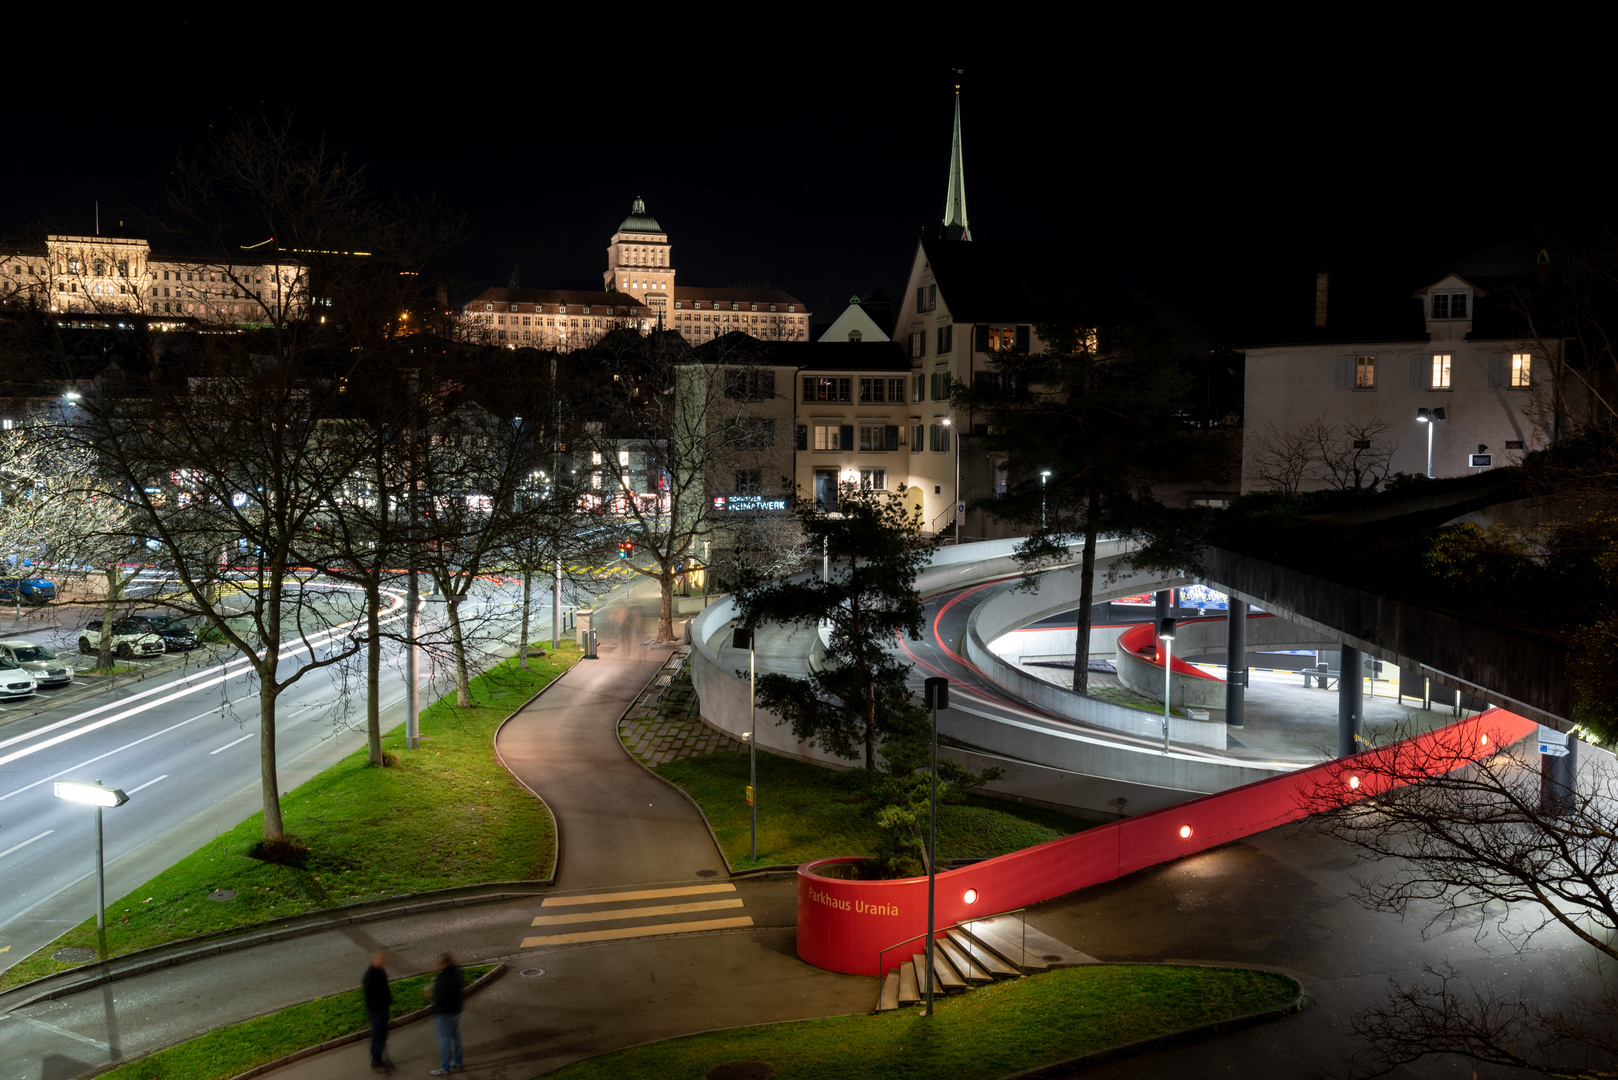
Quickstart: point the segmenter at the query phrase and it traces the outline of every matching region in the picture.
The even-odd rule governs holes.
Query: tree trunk
[[[458,607],[463,597],[459,595],[446,592],[446,603],[448,619],[451,628],[452,646],[455,668],[456,692],[457,706],[463,708],[470,707],[469,677],[467,669],[465,647]]]
[[[520,638],[519,647],[519,668],[528,669],[528,656],[531,596],[533,573],[531,568],[525,566],[523,576],[523,589]]]
[[[375,574],[366,577],[365,594],[368,607],[367,618],[366,675],[367,683],[366,722],[369,763],[380,768],[385,765],[380,728],[380,711],[379,690],[382,643],[380,631],[380,576]]]
[[[123,592],[123,577],[121,565],[115,562],[109,565],[107,572],[107,589],[96,666],[99,670],[114,666],[112,647],[112,627],[115,620],[117,606]]]
[[[673,629],[673,588],[674,574],[665,566],[659,574],[660,594],[660,611],[657,641],[675,641]]]
[[[1089,669],[1091,631],[1093,619],[1093,600],[1099,509],[1099,493],[1092,489],[1088,500],[1081,567],[1081,595],[1077,620],[1073,677],[1073,688],[1076,693],[1087,694]]]
[[[276,709],[280,688],[275,678],[279,657],[279,642],[268,640],[263,661],[258,665],[260,684],[259,688],[261,740],[261,785],[264,820],[264,834],[267,841],[284,839],[285,831],[280,808],[276,756]]]

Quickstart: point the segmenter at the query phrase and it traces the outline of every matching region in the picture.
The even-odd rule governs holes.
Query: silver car
[[[58,687],[71,685],[74,677],[74,668],[46,645],[34,641],[19,639],[0,640],[0,655],[32,674],[37,684],[43,687]]]

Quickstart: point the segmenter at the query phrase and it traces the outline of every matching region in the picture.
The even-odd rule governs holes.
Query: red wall
[[[1156,666],[1161,666],[1161,658],[1157,647],[1155,623],[1140,623],[1120,634],[1118,640],[1118,648],[1129,652],[1141,659]],[[1171,655],[1172,668],[1175,673],[1219,682],[1225,681],[1185,662],[1177,655]],[[1187,619],[1180,622],[1208,621]]]
[[[1353,763],[1378,764],[1398,776],[1415,769],[1434,776],[1537,733],[1537,723],[1498,708],[1472,718],[1353,758],[1336,760],[1107,825],[937,875],[935,926],[940,927],[1029,905],[1266,830],[1305,815],[1306,796],[1323,786],[1361,778]],[[879,975],[878,953],[914,936],[915,940],[892,955],[905,959],[919,950],[926,927],[927,878],[853,882],[824,877],[816,869],[859,860],[851,855],[804,864],[798,871],[797,949],[801,959],[827,970],[860,975]],[[1355,790],[1363,798],[1388,784],[1374,767]],[[976,903],[965,903],[967,890],[977,890]]]

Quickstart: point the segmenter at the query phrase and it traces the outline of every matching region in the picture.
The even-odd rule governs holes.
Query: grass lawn
[[[861,808],[865,800],[863,774],[858,771],[833,770],[762,752],[758,753],[758,865],[800,863],[828,856],[869,854],[876,849],[878,829]],[[939,807],[938,841],[941,860],[1000,855],[1080,831],[1095,824],[1054,811],[972,796],[967,803]],[[656,773],[687,790],[702,808],[732,865],[739,870],[748,866],[750,824],[745,792],[750,769],[746,753],[723,753],[669,762],[656,767]]]
[[[1032,978],[998,983],[937,1001],[933,1018],[922,1017],[919,1009],[768,1025],[686,1037],[610,1053],[571,1065],[551,1075],[563,1080],[605,1080],[622,1077],[658,1077],[664,1080],[698,1080],[717,1064],[735,1060],[759,1061],[773,1066],[775,1080],[841,1080],[858,1075],[906,1080],[993,1078],[1163,1034],[1285,1005],[1299,992],[1298,984],[1285,976],[1239,969],[1130,965],[1057,969]]]
[[[263,835],[262,814],[255,814],[122,898],[108,901],[105,953],[112,956],[178,939],[364,900],[489,881],[529,880],[547,877],[552,870],[554,823],[547,809],[500,766],[491,746],[494,730],[519,705],[579,659],[581,650],[569,642],[554,654],[530,660],[526,672],[508,659],[472,681],[473,707],[457,710],[452,693],[421,712],[419,750],[405,751],[402,725],[387,734],[383,745],[398,763],[385,769],[370,768],[363,748],[281,797],[286,831],[309,847],[310,857],[301,869],[248,858],[245,851]],[[51,953],[64,946],[99,947],[93,917],[0,975],[0,989],[73,966],[52,960]],[[235,890],[235,898],[219,902],[207,898],[214,889]]]
[[[293,1006],[246,1022],[222,1028],[99,1074],[99,1080],[224,1080],[293,1052],[351,1033],[370,1029],[359,989]],[[436,976],[432,974],[391,981],[393,1019],[427,1005],[425,990]],[[493,969],[494,964],[462,969],[465,984]]]

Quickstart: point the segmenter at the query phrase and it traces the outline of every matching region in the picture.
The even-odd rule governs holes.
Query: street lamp
[[[1051,474],[1051,470],[1042,470],[1040,474],[1041,478],[1041,523],[1042,531],[1046,526],[1046,487],[1048,478]]]
[[[756,794],[756,675],[754,641],[754,630],[745,628],[736,628],[733,633],[733,648],[746,648],[749,652],[749,683],[750,693],[749,704],[750,732],[748,737],[750,761],[750,780],[747,790],[747,800],[750,812],[751,850],[751,861],[757,863]]]
[[[954,512],[952,517],[955,527],[954,543],[958,546],[961,542],[962,523],[961,518],[960,485],[960,437],[952,435],[952,441],[954,445],[955,469],[954,496]],[[953,427],[951,417],[946,417],[941,420],[941,425],[949,429]]]
[[[1416,420],[1427,425],[1427,464],[1426,475],[1428,479],[1433,478],[1432,465],[1433,432],[1435,424],[1446,420],[1446,410],[1442,407],[1430,409],[1424,407],[1418,409]]]
[[[925,1015],[932,1015],[936,983],[934,930],[935,924],[936,846],[936,820],[938,777],[938,751],[937,718],[939,709],[948,708],[948,679],[943,677],[931,677],[924,680],[924,700],[931,713],[931,768],[929,833],[927,854],[928,892],[925,983],[924,987]]]
[[[121,806],[130,800],[122,790],[103,786],[97,780],[90,783],[67,781],[55,781],[54,786],[55,797],[95,807],[95,832],[98,909],[97,916],[97,929],[105,931],[105,900],[102,808]]]
[[[1163,749],[1166,755],[1170,749],[1170,721],[1172,678],[1172,644],[1176,635],[1176,619],[1166,616],[1160,623],[1158,635],[1163,644],[1162,650],[1165,673],[1165,695],[1163,725]]]

